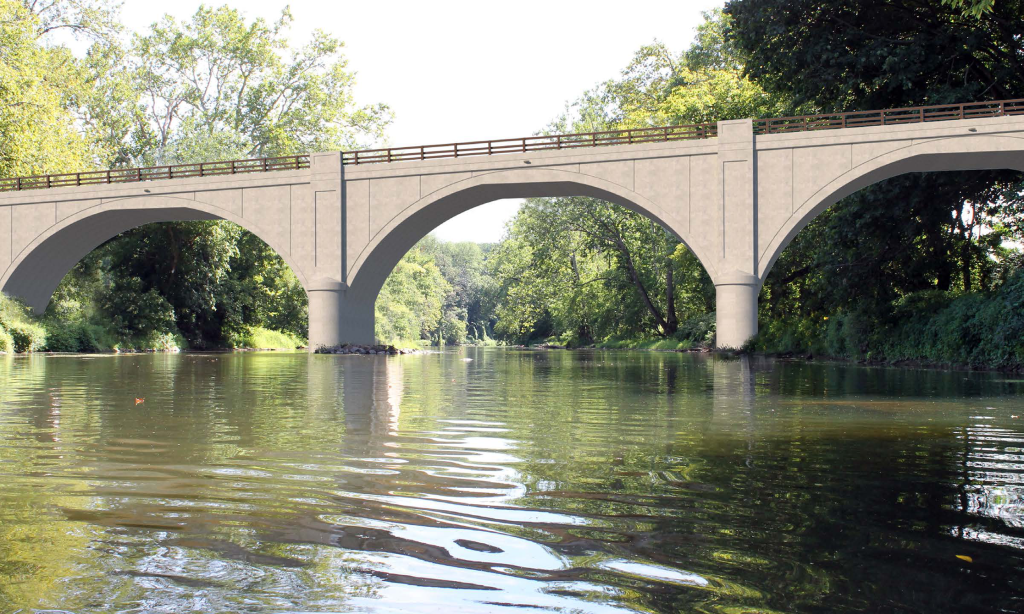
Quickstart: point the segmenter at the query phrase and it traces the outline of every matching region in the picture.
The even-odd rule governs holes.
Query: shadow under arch
[[[712,262],[681,228],[681,223],[672,212],[631,190],[606,180],[578,172],[553,169],[532,169],[526,173],[520,169],[484,173],[456,182],[422,197],[399,213],[375,235],[349,268],[348,304],[359,302],[365,311],[368,302],[371,319],[373,304],[388,276],[405,254],[436,227],[456,216],[480,205],[503,199],[577,197],[590,197],[617,204],[654,220],[684,244],[699,260],[713,280],[717,277]]]
[[[270,238],[271,234],[251,221],[221,207],[194,200],[164,196],[145,196],[109,200],[81,210],[61,220],[44,231],[15,256],[12,263],[0,281],[0,288],[9,295],[19,297],[37,312],[45,310],[55,290],[63,278],[79,261],[105,242],[126,231],[151,223],[211,220],[226,220],[234,223],[258,237],[280,255],[306,290],[307,282],[302,271],[291,259],[287,250]]]
[[[903,174],[931,172],[985,170],[1010,170],[1024,172],[1024,138],[994,134],[981,139],[950,137],[913,144],[872,158],[850,169],[822,187],[796,208],[792,215],[772,238],[759,256],[758,276],[762,285],[781,254],[801,230],[820,214],[840,200],[868,186]]]

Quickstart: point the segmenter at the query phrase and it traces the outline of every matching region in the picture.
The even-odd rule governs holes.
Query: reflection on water
[[[991,375],[794,364],[660,353],[469,350],[433,355],[382,357],[269,354],[5,358],[0,361],[0,611],[141,612],[428,611],[701,612],[972,611],[1017,612],[1024,604],[1024,382]]]

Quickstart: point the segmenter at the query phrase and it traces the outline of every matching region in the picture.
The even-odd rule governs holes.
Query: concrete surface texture
[[[654,218],[687,245],[703,264],[717,287],[717,338],[719,347],[738,347],[757,332],[757,297],[763,282],[781,252],[808,222],[839,199],[880,180],[910,172],[986,169],[1024,169],[1024,115],[754,136],[752,120],[719,121],[717,138],[540,151],[530,153],[343,166],[340,152],[311,154],[309,169],[9,192],[0,193],[0,289],[42,311],[62,278],[85,254],[119,233],[150,222],[223,218],[247,228],[275,249],[292,268],[310,295],[310,346],[374,342],[374,301],[385,279],[406,251],[439,224],[473,207],[503,198],[588,196],[616,203]]]

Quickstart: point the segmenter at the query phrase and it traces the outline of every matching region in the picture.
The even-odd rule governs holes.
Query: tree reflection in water
[[[542,352],[468,348],[441,354],[389,357],[247,354],[0,358],[0,601],[3,610],[56,608],[77,612],[136,611],[430,610],[440,604],[463,612],[535,607],[558,611],[949,611],[1012,611],[1024,606],[1023,423],[1018,419],[1021,383],[996,375],[883,369],[643,352]]]

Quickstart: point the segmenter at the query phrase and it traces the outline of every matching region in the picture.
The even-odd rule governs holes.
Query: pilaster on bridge
[[[720,347],[738,348],[757,333],[757,305],[761,282],[757,274],[757,172],[755,138],[752,119],[718,121],[718,160],[717,177],[720,183],[721,236],[716,247],[714,257],[718,259],[714,279],[716,290],[716,321],[717,342]]]

